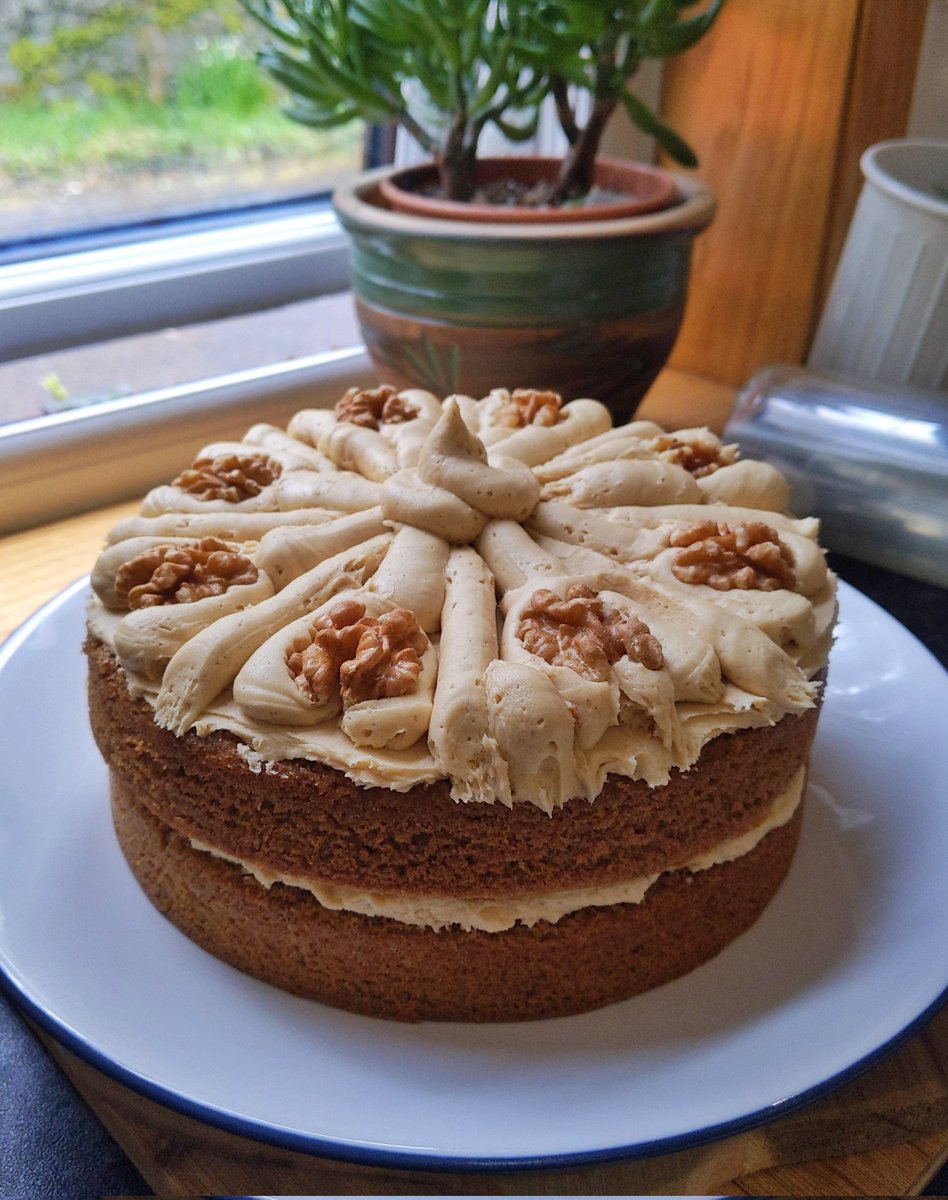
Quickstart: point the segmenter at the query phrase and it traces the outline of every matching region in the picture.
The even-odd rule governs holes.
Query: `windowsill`
[[[209,379],[239,371],[291,362],[319,353],[357,345],[361,339],[350,292],[345,292],[303,300],[277,308],[219,320],[169,326],[161,330],[44,353],[0,364],[0,425],[86,408],[94,404]],[[56,402],[51,393],[58,388],[67,393],[65,406]]]
[[[152,381],[152,386],[124,397],[0,426],[0,474],[4,481],[0,533],[14,531],[131,497],[175,474],[205,443],[241,438],[250,425],[260,421],[283,425],[298,408],[331,406],[350,384],[369,383],[376,379],[356,331],[347,294],[329,300],[316,300],[261,314],[132,339],[133,348],[114,343],[52,356],[62,372],[71,356],[101,357],[96,369],[118,370],[108,366],[108,355],[130,355],[138,378]],[[0,390],[12,391],[5,375],[23,364],[0,366]],[[171,368],[179,377],[158,388],[153,383]],[[181,355],[180,340],[190,345],[190,355]],[[188,373],[200,367],[200,379]]]

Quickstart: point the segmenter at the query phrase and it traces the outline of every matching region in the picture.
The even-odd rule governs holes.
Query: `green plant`
[[[634,124],[653,137],[671,157],[684,166],[695,167],[698,161],[691,147],[650,109],[632,87],[632,81],[643,61],[670,58],[690,48],[708,32],[724,2],[716,0],[689,16],[685,12],[696,7],[697,0],[633,0],[629,3],[611,3],[606,0],[552,0],[537,6],[541,34],[538,61],[545,63],[561,126],[570,145],[560,172],[559,187],[562,196],[576,196],[588,192],[597,149],[606,126],[615,109],[621,104]],[[590,112],[584,122],[577,118],[577,96],[586,93],[590,98]]]
[[[262,66],[293,95],[288,116],[319,129],[334,126],[359,118],[369,123],[397,123],[437,160],[444,189],[448,195],[467,198],[473,190],[473,165],[481,132],[492,123],[513,140],[529,138],[536,126],[538,105],[549,86],[537,67],[525,67],[513,49],[530,37],[529,5],[487,0],[241,0],[242,6],[272,34],[277,41],[257,55]]]
[[[358,118],[375,123],[395,122],[411,134],[438,164],[442,193],[452,199],[469,200],[474,192],[474,165],[482,132],[492,124],[514,141],[533,134],[541,101],[552,94],[569,146],[557,191],[560,199],[589,191],[594,159],[608,120],[620,103],[635,123],[654,136],[673,157],[689,166],[697,161],[689,147],[650,110],[630,85],[643,59],[673,57],[696,43],[713,24],[724,0],[490,0],[238,0],[274,39],[258,56],[261,65],[292,94],[288,115],[305,124],[324,129]],[[578,117],[577,92],[590,95],[588,120]]]

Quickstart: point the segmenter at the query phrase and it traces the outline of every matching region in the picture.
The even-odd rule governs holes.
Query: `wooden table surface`
[[[330,1161],[254,1142],[198,1122],[134,1092],[84,1062],[40,1030],[36,1032],[52,1056],[157,1193],[182,1195],[219,1194],[601,1194],[916,1195],[948,1157],[948,1009],[944,1009],[894,1052],[826,1097],[777,1120],[727,1139],[666,1156],[553,1171],[482,1175],[391,1170]],[[0,600],[0,636],[4,636],[63,587],[88,571],[108,528],[138,505],[131,501],[0,539],[0,576],[6,585]],[[734,397],[729,390],[666,371],[642,411],[672,427],[703,422],[721,430]]]

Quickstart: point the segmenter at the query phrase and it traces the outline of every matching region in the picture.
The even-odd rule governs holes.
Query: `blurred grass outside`
[[[97,212],[105,221],[166,213],[169,202],[183,209],[209,202],[212,206],[331,188],[336,179],[361,167],[362,131],[357,124],[322,133],[294,123],[281,110],[281,97],[249,56],[226,44],[213,44],[180,68],[163,102],[118,92],[81,99],[14,97],[0,103],[0,239],[59,231],[64,226],[94,224]]]

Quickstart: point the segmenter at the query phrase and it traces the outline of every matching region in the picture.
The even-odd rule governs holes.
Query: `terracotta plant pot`
[[[393,211],[380,190],[395,172],[386,168],[365,175],[334,193],[335,212],[351,237],[352,280],[358,316],[367,348],[382,379],[400,386],[424,386],[442,395],[457,391],[480,397],[495,386],[550,388],[568,399],[590,395],[608,404],[617,423],[628,420],[670,353],[683,316],[694,236],[711,221],[715,203],[700,183],[673,174],[674,198],[669,206],[635,216],[583,218],[523,222],[460,220]]]
[[[596,162],[594,187],[610,197],[589,205],[541,206],[533,207],[444,200],[430,194],[438,181],[438,172],[433,162],[405,168],[381,178],[378,189],[386,204],[395,211],[443,219],[529,224],[614,219],[639,215],[672,206],[677,200],[676,179],[670,172],[643,164],[603,157]],[[476,165],[476,184],[481,187],[509,178],[513,169],[518,182],[528,187],[539,184],[555,184],[561,159],[537,156],[510,159],[500,158],[479,160]]]

